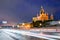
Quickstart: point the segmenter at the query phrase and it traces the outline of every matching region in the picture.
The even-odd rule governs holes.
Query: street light
[[[40,27],[42,25],[40,22]]]
[[[22,25],[25,25],[25,23],[22,23]]]
[[[17,25],[18,28],[21,26]]]
[[[58,23],[60,24],[60,20]]]

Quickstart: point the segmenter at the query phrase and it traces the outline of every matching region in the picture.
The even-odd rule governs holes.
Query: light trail
[[[31,36],[35,37],[40,38],[51,40],[57,40],[53,38],[56,38],[56,36],[54,37],[55,36],[52,37],[48,35],[47,36],[43,34],[38,35],[38,34],[27,31],[21,30],[15,30],[3,29],[4,32],[15,37],[16,38],[18,37],[13,35],[15,34],[11,34],[13,33],[17,33],[23,35]],[[59,37],[58,36],[58,38],[59,38]]]

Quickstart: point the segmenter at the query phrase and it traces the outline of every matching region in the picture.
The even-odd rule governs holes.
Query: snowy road
[[[47,40],[56,40],[60,39],[60,36],[55,36],[47,35],[40,33],[42,34],[31,32],[22,30],[18,30],[8,29],[0,29],[0,40],[42,40],[40,39]]]

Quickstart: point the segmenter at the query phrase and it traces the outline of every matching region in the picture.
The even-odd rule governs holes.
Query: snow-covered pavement
[[[2,31],[0,31],[0,40],[15,40],[12,38],[8,35]]]
[[[30,36],[31,37],[32,36],[36,38],[43,38],[41,39],[51,40],[56,40],[60,39],[60,36],[53,35],[49,35],[45,34],[42,32],[39,33],[27,31],[25,30],[19,30],[7,29],[0,29],[0,39],[3,40],[30,40],[24,37],[22,37],[22,35],[25,36]],[[40,40],[40,39],[39,39],[39,40]]]

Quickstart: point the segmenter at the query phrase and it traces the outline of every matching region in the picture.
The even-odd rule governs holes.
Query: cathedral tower
[[[53,20],[53,15],[51,13],[50,20]]]
[[[43,6],[41,6],[41,9],[39,15],[37,12],[37,17],[33,17],[33,21],[39,21],[37,20],[42,21],[53,20],[53,16],[52,13],[49,20],[49,16],[48,13],[45,12]]]

